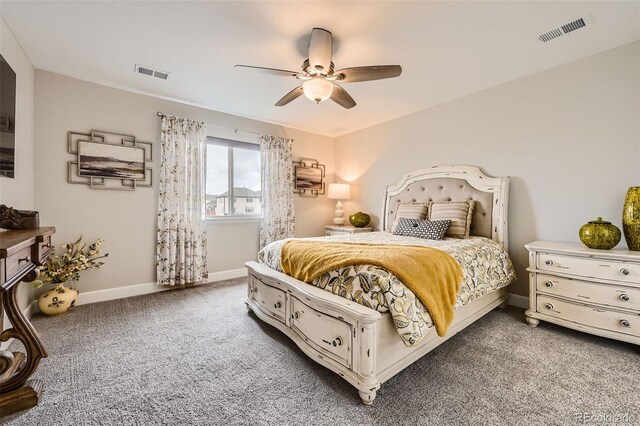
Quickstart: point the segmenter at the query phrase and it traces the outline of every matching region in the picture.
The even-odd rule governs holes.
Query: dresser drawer
[[[640,336],[640,315],[636,314],[626,313],[608,309],[568,302],[548,296],[539,295],[537,298],[537,311],[544,314],[557,318],[562,319],[580,324],[597,328],[636,336]]]
[[[251,282],[250,295],[249,297],[256,302],[263,311],[269,314],[273,317],[284,323],[286,314],[286,301],[285,292],[279,289],[264,283],[251,274],[249,278]]]
[[[537,291],[585,302],[601,304],[627,309],[637,310],[640,313],[640,288],[596,283],[573,279],[542,274],[537,274],[536,279],[536,287]]]
[[[5,267],[6,275],[4,278],[5,280],[10,277],[14,276],[18,272],[28,267],[33,264],[32,253],[32,247],[27,247],[7,257],[5,261]]]
[[[573,257],[554,254],[541,253],[538,255],[537,268],[541,270],[568,274],[590,278],[597,278],[638,284],[640,281],[640,264],[627,263],[583,257]]]
[[[311,308],[296,298],[292,297],[292,305],[291,328],[304,338],[306,342],[331,358],[347,367],[351,367],[351,362],[352,328],[350,324],[328,315],[322,313]]]
[[[54,250],[54,248],[51,242],[51,235],[45,235],[42,242],[38,244],[38,249],[39,263],[42,264],[45,260]]]

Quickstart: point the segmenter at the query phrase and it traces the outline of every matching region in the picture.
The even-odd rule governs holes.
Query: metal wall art
[[[75,161],[68,161],[68,183],[88,185],[93,189],[134,190],[139,187],[153,187],[153,170],[149,166],[153,159],[153,146],[152,142],[138,140],[135,136],[92,129],[89,133],[68,131],[68,153],[76,155]],[[120,181],[119,186],[116,181]]]
[[[321,164],[315,159],[304,158],[299,158],[301,160],[293,162],[294,170],[294,193],[300,194],[301,196],[316,197],[319,195],[325,194],[325,184],[324,180],[325,176],[325,166]]]

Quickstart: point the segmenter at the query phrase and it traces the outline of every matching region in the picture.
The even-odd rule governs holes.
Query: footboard
[[[247,262],[248,274],[248,291],[246,304],[259,318],[281,330],[299,346],[302,351],[317,362],[337,373],[359,390],[360,396],[366,404],[372,403],[380,384],[375,375],[375,329],[377,322],[387,316],[371,309],[300,281],[255,262]]]
[[[364,404],[372,404],[381,384],[480,317],[506,300],[506,289],[502,289],[457,309],[454,321],[446,337],[438,337],[434,329],[418,344],[411,347],[405,347],[395,328],[390,313],[381,313],[295,279],[256,262],[247,262],[248,276],[248,291],[245,303],[259,318],[284,332],[308,356],[341,376],[357,389]]]

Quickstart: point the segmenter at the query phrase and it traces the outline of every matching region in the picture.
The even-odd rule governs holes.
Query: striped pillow
[[[434,202],[430,209],[429,220],[450,220],[451,224],[447,232],[446,236],[456,238],[469,238],[473,212],[475,204],[474,200],[466,200],[464,201]]]
[[[399,217],[403,217],[411,219],[424,220],[427,218],[429,205],[432,203],[430,202],[426,202],[422,203],[402,203],[398,206],[394,220],[390,231],[394,233],[398,224]]]

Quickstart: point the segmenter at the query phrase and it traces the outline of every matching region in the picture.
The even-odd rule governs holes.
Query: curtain
[[[295,229],[295,220],[292,181],[293,177],[292,162],[292,139],[260,134],[261,163],[262,207],[262,217],[260,231],[260,248],[274,241],[293,237]]]
[[[161,154],[159,176],[159,198],[157,248],[157,285],[182,286],[203,283],[208,278],[207,265],[207,242],[205,185],[206,137],[206,123],[166,115],[162,120],[161,139]]]

